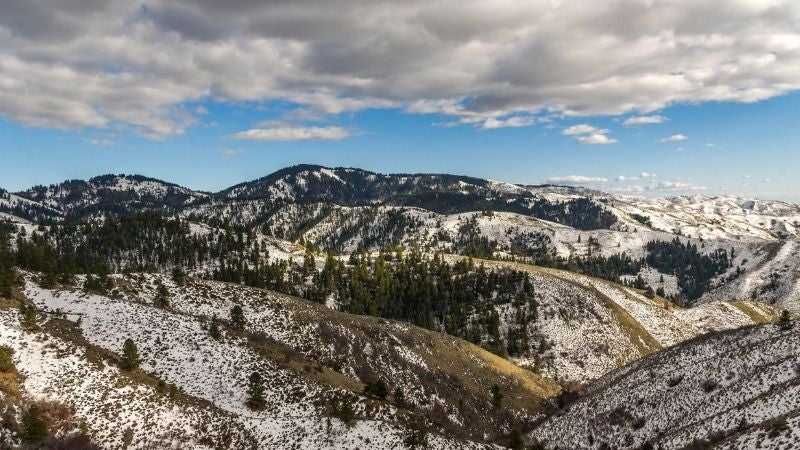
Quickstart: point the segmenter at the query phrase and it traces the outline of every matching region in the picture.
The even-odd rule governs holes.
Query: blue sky
[[[10,190],[109,173],[139,173],[211,192],[299,162],[358,167],[383,172],[449,172],[523,183],[579,184],[613,192],[641,195],[728,194],[800,201],[798,112],[800,101],[800,3],[794,1],[704,0],[661,2],[621,0],[609,4],[539,0],[526,2],[450,0],[409,2],[336,0],[336,8],[310,3],[264,3],[241,0],[224,2],[148,0],[96,2],[16,2],[0,18],[0,186]]]
[[[570,175],[608,180],[582,183],[604,189],[623,189],[627,184],[616,177],[636,178],[643,172],[656,175],[655,180],[682,181],[707,193],[738,193],[778,199],[799,200],[798,189],[800,126],[797,113],[800,109],[800,94],[791,94],[756,103],[710,103],[670,107],[656,113],[666,118],[664,123],[626,127],[621,124],[628,115],[553,119],[547,123],[517,128],[483,129],[468,125],[442,126],[447,117],[412,114],[396,109],[368,110],[329,117],[324,122],[348,129],[351,135],[341,140],[257,141],[235,139],[234,134],[265,121],[278,120],[294,107],[285,104],[262,107],[208,102],[203,105],[207,112],[182,134],[153,140],[126,129],[55,130],[29,127],[6,120],[0,121],[0,150],[4,162],[0,168],[1,184],[9,190],[108,173],[140,173],[200,189],[214,191],[245,180],[258,178],[287,165],[299,163],[360,167],[382,172],[443,172],[474,175],[519,183],[570,182]],[[583,123],[603,129],[618,142],[606,145],[586,145],[563,133],[566,128]],[[661,143],[664,138],[678,134],[686,135],[685,141]]]

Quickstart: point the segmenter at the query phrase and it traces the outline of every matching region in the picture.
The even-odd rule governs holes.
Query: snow
[[[318,346],[316,325],[303,325],[294,315],[309,313],[291,308],[284,298],[270,293],[218,283],[202,284],[183,290],[154,275],[140,275],[144,278],[117,279],[119,283],[134,282],[142,295],[115,294],[114,298],[65,290],[57,291],[42,289],[28,282],[24,293],[36,306],[51,314],[62,315],[79,324],[82,336],[90,344],[111,352],[120,353],[124,339],[130,338],[137,344],[142,361],[141,369],[173,386],[189,396],[207,402],[246,436],[251,436],[263,448],[278,448],[293,444],[309,448],[362,448],[372,446],[384,448],[401,448],[405,429],[396,424],[395,411],[392,406],[371,407],[373,418],[366,418],[349,427],[334,419],[329,430],[325,418],[330,397],[347,392],[339,388],[310,383],[291,369],[263,357],[242,337],[223,331],[223,338],[217,341],[209,336],[206,327],[210,314],[225,321],[233,304],[241,303],[248,321],[248,329],[263,334],[267,340],[292,348],[308,348]],[[253,412],[245,406],[247,379],[252,371],[259,371],[267,381],[266,410]],[[171,296],[171,311],[150,307],[156,281],[168,284],[175,294]],[[398,345],[396,349],[411,364],[426,368],[426,363],[407,348]],[[434,448],[450,448],[454,442],[431,434]],[[354,405],[358,416],[366,414],[368,406],[363,398]],[[376,364],[391,367],[381,353],[375,353]],[[464,443],[465,448],[478,448],[474,444]],[[171,422],[163,417],[156,419]]]
[[[585,393],[563,413],[550,417],[532,433],[532,437],[545,443],[546,448],[588,448],[589,436],[593,436],[596,446],[602,442],[613,448],[639,448],[647,439],[658,448],[673,449],[684,448],[696,439],[705,439],[718,444],[712,448],[752,448],[771,449],[796,448],[800,442],[798,414],[800,410],[800,387],[796,362],[800,352],[800,337],[797,330],[783,330],[774,324],[708,336],[647,357],[607,376],[587,389]],[[786,418],[786,426],[778,426],[781,418]]]

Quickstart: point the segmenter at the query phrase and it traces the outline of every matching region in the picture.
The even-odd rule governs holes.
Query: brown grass
[[[732,305],[748,316],[756,324],[766,324],[773,323],[777,318],[777,314],[772,309],[760,304],[757,305],[751,302],[745,301],[740,301],[736,302],[733,302]]]
[[[18,376],[14,371],[10,373],[0,373],[0,391],[13,398],[19,398],[20,394],[20,386]]]

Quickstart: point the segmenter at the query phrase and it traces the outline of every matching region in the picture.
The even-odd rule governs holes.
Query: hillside
[[[797,448],[800,442],[800,338],[797,324],[793,326],[768,325],[745,328],[701,337],[652,355],[612,373],[586,388],[579,397],[538,425],[530,435],[530,440],[547,449],[561,448],[584,449],[613,448],[626,449],[649,448],[675,449],[688,448],[719,449],[741,449],[745,448],[778,449]]]
[[[23,377],[22,388],[35,397],[78,405],[76,416],[92,425],[88,432],[94,439],[121,439],[121,435],[106,436],[116,428],[114,418],[96,419],[95,414],[109,409],[125,411],[126,406],[111,400],[127,394],[128,388],[113,389],[114,380],[131,377],[148,381],[134,391],[141,413],[171,406],[157,391],[163,387],[197,408],[169,421],[159,417],[137,422],[131,432],[136,442],[147,442],[174,433],[171,423],[187,430],[177,436],[190,442],[219,441],[212,430],[196,424],[205,420],[240,436],[235,447],[246,447],[245,442],[257,442],[260,448],[300,445],[317,449],[336,444],[349,449],[363,445],[400,446],[412,428],[429,432],[432,445],[439,448],[476,447],[478,442],[501,441],[510,430],[532,421],[544,399],[558,393],[558,386],[464,341],[404,324],[334,312],[324,307],[270,292],[211,282],[190,281],[178,288],[159,276],[135,274],[116,278],[109,296],[86,294],[79,291],[41,289],[29,280],[23,294],[44,313],[37,332],[23,332],[13,311],[4,311],[1,333],[12,338],[16,368]],[[266,409],[253,412],[245,406],[248,376],[257,369],[266,381]],[[137,344],[142,361],[140,371],[125,374],[113,366],[127,337]],[[34,342],[50,342],[56,360],[63,351],[72,356],[44,370]],[[484,411],[492,401],[492,386],[497,384],[506,400],[502,408],[487,416]],[[233,304],[241,306],[248,324],[240,331],[228,321]],[[160,282],[170,286],[169,308],[152,306]],[[340,400],[352,405],[356,419],[346,425],[334,408]],[[365,384],[381,381],[389,388],[385,398],[364,395]],[[222,336],[215,340],[208,332],[212,316],[218,317]],[[158,432],[141,434],[152,425]],[[57,384],[60,389],[47,394]]]
[[[647,298],[641,291],[604,280],[564,271],[538,267],[525,264],[484,260],[479,262],[490,268],[511,268],[529,273],[536,292],[538,318],[530,323],[526,330],[531,347],[525,354],[511,359],[519,365],[532,368],[564,384],[589,382],[613,370],[647,355],[703,334],[773,321],[777,318],[775,311],[766,305],[754,302],[713,302],[690,308],[681,308],[662,298]],[[501,328],[505,337],[515,324],[515,309],[510,305],[496,306],[501,319]]]

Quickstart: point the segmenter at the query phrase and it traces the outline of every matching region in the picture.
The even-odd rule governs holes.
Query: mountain
[[[101,213],[127,213],[147,209],[174,209],[198,202],[209,197],[206,193],[198,192],[167,182],[138,175],[123,175],[105,175],[92,178],[88,181],[78,180],[71,180],[48,186],[36,186],[15,195],[59,212],[62,217],[83,217]]]
[[[676,238],[708,257],[724,249],[729,252],[728,265],[715,273],[678,273],[679,267],[665,264],[615,276],[641,278],[655,290],[662,286],[667,296],[678,296],[683,304],[720,300],[744,300],[758,298],[781,307],[800,310],[800,276],[795,248],[797,225],[800,221],[800,206],[791,203],[718,196],[687,196],[653,199],[617,196],[589,189],[547,185],[521,185],[457,175],[439,174],[382,174],[354,168],[331,168],[314,165],[297,165],[211,194],[136,175],[106,175],[86,181],[74,180],[47,187],[40,186],[15,194],[4,193],[0,211],[17,221],[48,223],[68,218],[79,219],[107,213],[131,214],[143,211],[156,211],[217,228],[252,229],[283,240],[310,242],[319,247],[341,253],[378,250],[393,245],[416,245],[433,251],[503,257],[522,257],[539,264],[543,258],[585,258],[625,255],[636,260],[649,256],[648,244],[653,241],[670,242]]]
[[[777,201],[749,199],[739,197],[694,195],[654,199],[616,199],[613,206],[629,215],[637,215],[647,218],[654,229],[678,234],[683,236],[707,239],[750,239],[783,240],[797,238],[800,234],[800,205]]]
[[[551,415],[535,427],[529,438],[541,448],[551,449],[558,448],[584,449],[607,448],[632,449],[642,448],[765,449],[797,448],[800,442],[800,327],[788,325],[768,325],[744,328],[700,337],[647,357],[609,374],[576,395],[563,397]]]

